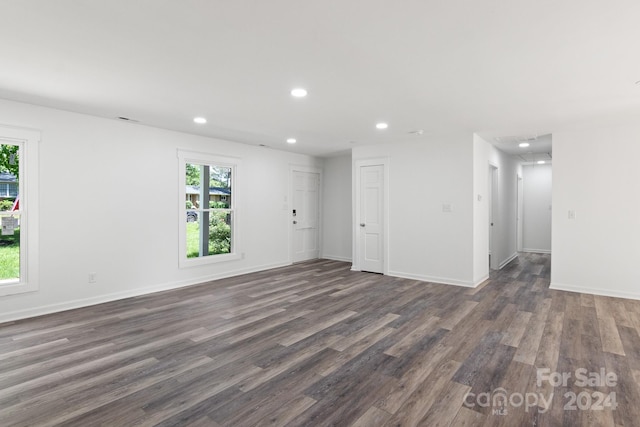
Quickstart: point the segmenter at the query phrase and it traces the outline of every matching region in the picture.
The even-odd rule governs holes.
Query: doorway
[[[300,262],[318,258],[320,250],[319,228],[320,218],[319,208],[321,175],[320,171],[310,170],[300,170],[293,168],[291,172],[292,186],[291,227],[292,225],[292,262]]]
[[[521,175],[517,175],[517,190],[516,225],[516,242],[517,252],[523,252],[523,214],[524,210],[523,185],[523,179]]]
[[[542,164],[535,163],[531,165],[523,165],[522,169],[523,173],[523,225],[522,248],[522,252],[545,253],[551,253],[552,231],[552,167],[551,163],[547,162]]]

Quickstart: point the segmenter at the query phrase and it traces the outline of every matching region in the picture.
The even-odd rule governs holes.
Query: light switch
[[[571,220],[575,220],[576,218],[576,214],[574,210],[569,210],[568,213],[568,219]]]
[[[443,204],[442,207],[442,211],[445,213],[451,213],[452,211],[452,205],[450,204]]]

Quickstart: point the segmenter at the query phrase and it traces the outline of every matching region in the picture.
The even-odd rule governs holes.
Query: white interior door
[[[292,175],[293,194],[292,215],[293,239],[293,262],[298,262],[319,258],[319,201],[320,173],[297,171],[293,170]]]
[[[359,211],[360,215],[358,227],[359,231],[359,264],[360,270],[378,273],[383,273],[384,259],[384,235],[383,231],[384,221],[384,165],[373,165],[371,166],[361,166],[359,170],[360,178],[360,207]]]

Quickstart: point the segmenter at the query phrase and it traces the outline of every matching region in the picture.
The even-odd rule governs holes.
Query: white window
[[[2,187],[3,191],[0,195],[0,218],[2,229],[0,236],[0,296],[34,291],[38,289],[38,149],[40,136],[38,132],[5,127],[0,127],[0,176],[6,181]]]
[[[179,166],[179,206],[180,266],[184,267],[200,265],[215,262],[234,260],[240,258],[238,247],[237,185],[237,174],[239,159],[217,156],[182,150],[178,150]]]
[[[16,198],[18,193],[18,186],[17,182],[0,182],[0,198]],[[7,173],[5,176],[9,177],[9,179],[15,179],[14,175]],[[4,178],[0,174],[0,179]],[[3,143],[3,148],[5,146]]]

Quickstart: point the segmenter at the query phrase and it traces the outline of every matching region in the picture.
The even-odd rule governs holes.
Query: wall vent
[[[118,120],[131,122],[138,123],[139,121],[140,120],[133,119],[126,117],[122,116],[118,116],[117,118]]]

